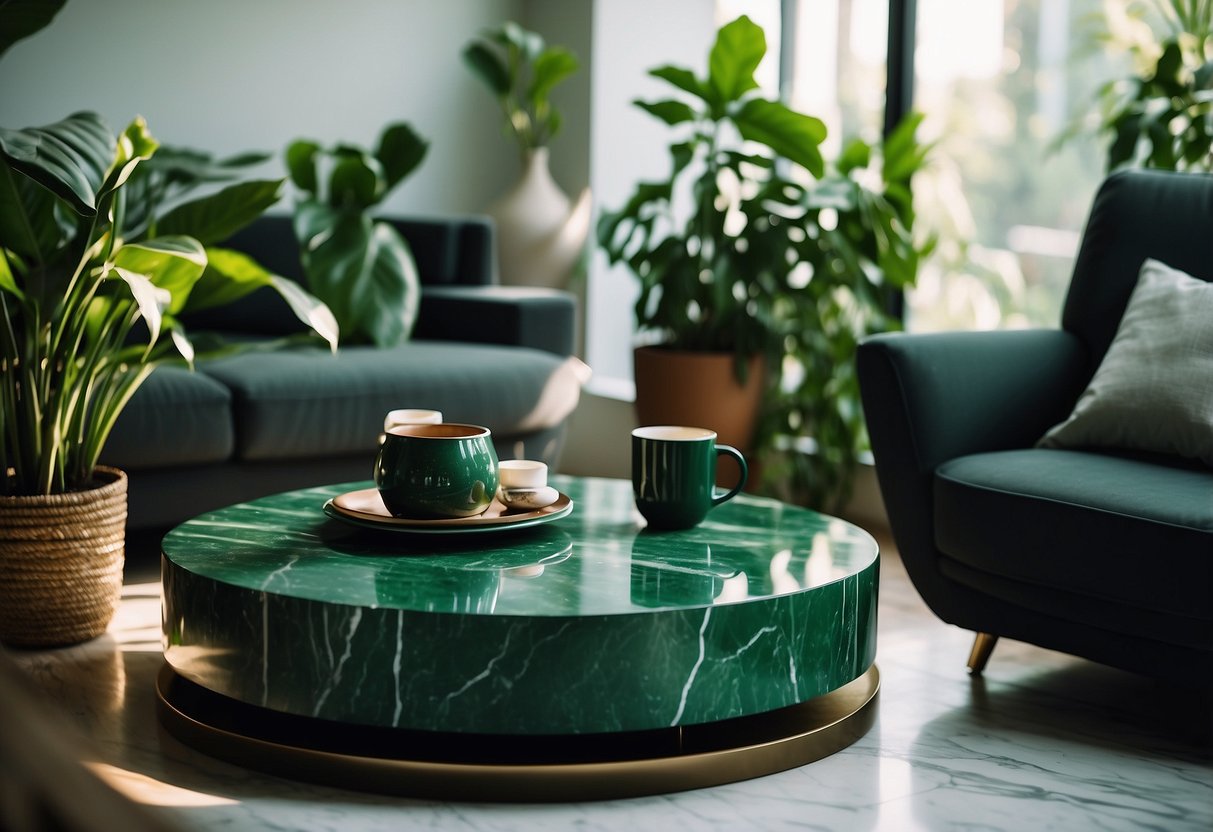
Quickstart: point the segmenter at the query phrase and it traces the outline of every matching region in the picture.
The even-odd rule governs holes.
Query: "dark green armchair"
[[[1042,434],[1068,416],[1110,346],[1145,258],[1155,258],[1206,282],[1213,278],[1213,176],[1136,171],[1110,175],[1097,194],[1082,240],[1059,329],[875,336],[858,349],[858,371],[879,481],[893,534],[910,577],[928,607],[943,621],[977,633],[969,669],[981,672],[999,636],[1020,640],[1136,672],[1206,685],[1213,684],[1213,470],[1200,462],[1166,455],[1087,448],[1062,450],[1035,447]]]

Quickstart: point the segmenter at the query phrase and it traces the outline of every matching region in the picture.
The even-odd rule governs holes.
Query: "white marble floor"
[[[917,599],[894,552],[886,548],[882,577],[878,663],[883,677],[877,724],[861,741],[834,756],[785,773],[737,784],[658,797],[585,804],[498,805],[407,800],[291,782],[209,758],[177,742],[157,726],[152,680],[160,666],[158,585],[136,574],[109,634],[89,644],[65,650],[11,654],[42,691],[87,735],[79,756],[115,788],[141,802],[160,807],[187,830],[528,830],[701,830],[705,829],[924,830],[1212,830],[1213,822],[1213,704],[1191,692],[1021,644],[1000,642],[984,678],[971,679],[964,670],[970,635],[939,623]]]

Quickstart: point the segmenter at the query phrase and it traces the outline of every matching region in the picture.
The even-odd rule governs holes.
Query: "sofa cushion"
[[[1049,430],[1038,444],[1042,447],[1069,448],[1094,447],[1129,449],[1172,454],[1202,460],[1213,468],[1213,324],[1213,285],[1151,259],[1147,259],[1110,347],[1068,419]]]
[[[412,342],[394,348],[342,347],[336,355],[314,348],[248,354],[206,363],[202,370],[232,390],[237,460],[309,458],[364,452],[373,454],[387,411],[409,407],[440,410],[447,421],[479,424],[490,428],[497,442],[561,425],[577,404],[581,385],[573,362],[549,353],[525,348],[442,342]]]
[[[1213,472],[1197,465],[1163,464],[1156,460],[1061,450],[1033,449],[978,454],[955,459],[939,467],[934,480],[936,544],[942,554],[982,572],[1122,604],[1213,621]]]
[[[231,410],[231,396],[228,388],[206,375],[181,368],[162,366],[153,371],[132,397],[117,421],[103,452],[101,461],[128,470],[217,462],[230,459],[235,444]]]

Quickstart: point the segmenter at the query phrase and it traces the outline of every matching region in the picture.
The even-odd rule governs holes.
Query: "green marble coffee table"
[[[500,534],[422,536],[357,528],[322,514],[324,501],[366,482],[300,490],[210,512],[173,529],[163,542],[163,622],[167,670],[162,679],[162,715],[178,734],[205,745],[217,735],[248,740],[263,752],[339,726],[337,746],[310,750],[344,759],[427,762],[449,774],[469,765],[496,773],[488,782],[509,783],[502,771],[598,766],[595,780],[610,766],[643,760],[716,757],[753,744],[806,736],[823,728],[796,721],[815,708],[816,718],[847,731],[760,770],[743,768],[688,785],[735,779],[799,764],[855,740],[870,725],[878,683],[874,666],[879,550],[869,534],[845,521],[744,494],[713,510],[706,521],[690,531],[661,533],[644,530],[627,481],[556,477],[552,483],[575,501],[572,515],[544,526]],[[371,753],[350,749],[354,735],[379,748]],[[723,744],[703,739],[715,732],[735,736]],[[278,733],[258,737],[256,727],[272,725]],[[214,715],[247,710],[236,722]],[[633,783],[625,792],[652,791],[645,783]],[[758,723],[776,716],[781,728]]]

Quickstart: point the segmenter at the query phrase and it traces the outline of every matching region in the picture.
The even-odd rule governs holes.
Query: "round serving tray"
[[[543,508],[527,511],[511,511],[496,498],[483,514],[470,517],[429,520],[416,520],[394,517],[387,510],[377,489],[372,488],[346,492],[325,502],[322,509],[328,516],[365,528],[412,534],[433,534],[454,535],[502,531],[528,528],[557,520],[570,514],[573,509],[573,501],[562,492],[556,502]]]

